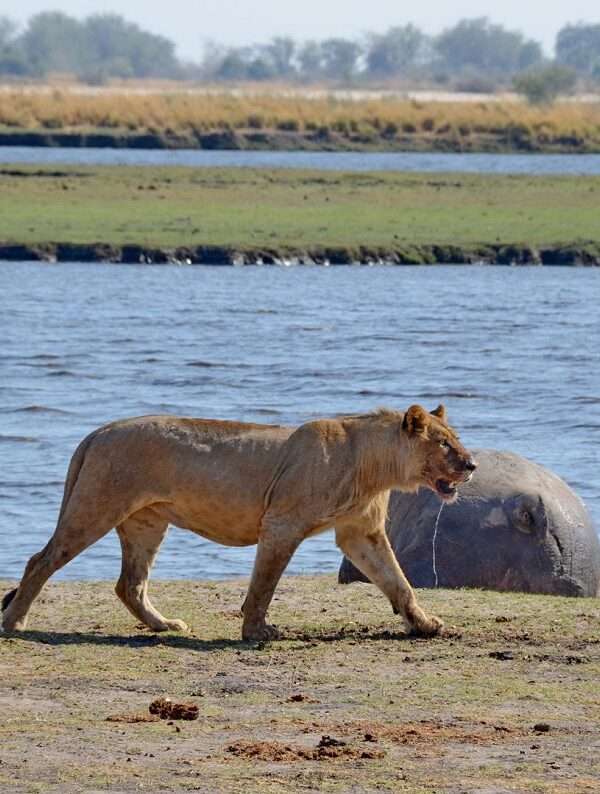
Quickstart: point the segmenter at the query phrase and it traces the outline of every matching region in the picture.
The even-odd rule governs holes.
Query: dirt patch
[[[151,703],[149,707],[150,714],[154,715],[163,720],[194,720],[198,719],[199,713],[199,708],[197,705],[188,703],[173,703],[169,698],[158,698]]]
[[[346,742],[327,735],[323,735],[315,748],[308,748],[269,741],[260,742],[240,741],[233,743],[226,748],[227,752],[238,757],[249,758],[265,761],[276,762],[313,761],[322,761],[338,759],[372,759],[383,758],[386,754],[382,750],[352,746]]]
[[[370,721],[364,721],[327,726],[327,729],[345,736],[355,736],[366,742],[388,741],[397,744],[420,744],[455,742],[483,745],[497,744],[524,735],[522,731],[500,724],[490,724],[483,721],[476,725],[467,725],[456,722],[443,723],[425,720],[418,722],[409,722],[402,724],[392,724]],[[314,724],[305,731],[323,730],[326,726]]]
[[[287,702],[295,703],[302,702],[316,704],[320,703],[320,701],[307,695],[300,693],[296,693],[287,698]]]
[[[140,723],[151,723],[160,721],[159,717],[151,714],[145,714],[141,713],[139,714],[121,714],[109,715],[106,719],[106,721],[110,722],[131,724]]]

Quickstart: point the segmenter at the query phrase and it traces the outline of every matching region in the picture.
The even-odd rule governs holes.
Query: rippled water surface
[[[600,270],[472,267],[214,268],[0,263],[0,577],[19,577],[27,557],[43,546],[54,529],[68,459],[80,439],[100,424],[119,417],[159,412],[294,424],[321,415],[368,410],[381,404],[403,409],[416,400],[431,408],[444,401],[466,444],[512,449],[556,470],[583,496],[598,526],[600,517]],[[223,577],[249,574],[254,549],[226,549],[174,528],[160,552],[155,577]],[[58,576],[62,578],[117,578],[120,554],[114,531],[70,564]],[[330,533],[304,543],[291,564],[294,572],[333,571],[340,560]]]
[[[448,172],[545,175],[562,174],[600,175],[600,155],[594,154],[569,155],[517,154],[362,152],[213,151],[197,150],[152,150],[85,148],[0,147],[0,162],[16,164],[109,165],[213,167],[237,167],[315,169],[358,172],[369,171]]]

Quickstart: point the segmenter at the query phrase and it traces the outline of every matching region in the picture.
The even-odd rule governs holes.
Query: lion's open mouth
[[[451,501],[455,499],[457,495],[457,489],[455,484],[441,478],[435,481],[435,492],[445,501]]]

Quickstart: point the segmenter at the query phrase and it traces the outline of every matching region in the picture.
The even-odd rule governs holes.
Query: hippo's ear
[[[445,406],[441,403],[435,410],[431,411],[432,415],[437,417],[443,424],[447,424],[447,414]]]
[[[411,435],[424,435],[429,424],[429,419],[427,411],[419,405],[412,405],[405,414],[402,426],[405,431]]]

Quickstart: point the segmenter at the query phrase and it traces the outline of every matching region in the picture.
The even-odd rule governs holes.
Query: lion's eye
[[[446,449],[450,449],[450,445],[449,444],[445,439],[441,440],[440,439],[439,445],[441,448]]]

